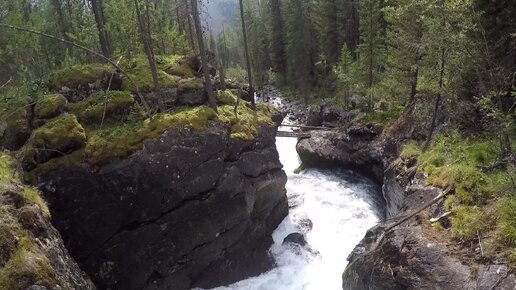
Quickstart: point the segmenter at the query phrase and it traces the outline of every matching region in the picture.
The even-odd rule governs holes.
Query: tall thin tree
[[[150,32],[150,25],[149,21],[145,21],[145,20],[141,12],[140,6],[138,0],[134,0],[135,7],[138,24],[141,39],[148,61],[151,71],[153,82],[155,92],[158,93],[160,89],[156,64],[154,57]],[[146,8],[148,11],[148,0],[146,0]]]
[[[112,56],[112,49],[108,35],[105,25],[106,22],[103,10],[103,0],[90,0],[95,19],[96,24],[98,32],[101,49],[104,56],[108,57],[108,58]]]
[[[249,89],[250,99],[252,105],[255,106],[254,90],[253,85],[252,77],[250,60],[248,44],[246,27],[245,22],[244,13],[243,0],[239,0],[240,12],[242,27],[244,44],[244,48],[246,61],[246,67],[249,85]]]
[[[204,77],[205,81],[205,89],[208,96],[208,100],[211,108],[217,111],[217,106],[213,91],[213,86],[211,80],[210,74],[210,70],[208,66],[208,58],[206,54],[206,51],[203,38],[202,27],[200,22],[200,18],[197,0],[191,0],[191,9],[192,7],[191,13],[194,20],[194,24],[197,37],[197,41],[199,49],[201,60],[201,64]]]

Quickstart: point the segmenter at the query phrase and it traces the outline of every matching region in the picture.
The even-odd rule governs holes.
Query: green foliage
[[[101,165],[118,160],[140,149],[144,140],[158,137],[169,128],[178,126],[187,125],[198,131],[205,129],[208,120],[216,119],[215,112],[211,108],[204,106],[188,109],[184,109],[174,113],[160,114],[154,116],[142,122],[137,122],[119,125],[93,132],[89,135],[84,154],[87,162],[96,165]]]
[[[401,106],[392,106],[392,107],[385,111],[375,111],[367,113],[365,117],[360,120],[360,122],[365,123],[376,123],[380,124],[389,125],[396,121],[403,111],[404,108]]]
[[[404,160],[418,159],[422,154],[423,153],[420,147],[414,142],[408,142],[403,146],[403,150],[400,154],[400,158]]]
[[[482,232],[487,227],[486,222],[485,215],[481,209],[477,207],[465,206],[458,206],[455,210],[455,214],[450,218],[452,225],[451,233],[453,237],[466,240],[473,239],[477,237],[477,232]]]
[[[351,90],[353,83],[353,77],[352,73],[353,61],[351,54],[348,49],[346,43],[342,48],[340,54],[339,60],[336,66],[337,79],[338,83],[338,91],[341,93],[344,100],[344,106],[346,107],[348,106],[349,98],[351,94]]]
[[[247,74],[245,70],[241,66],[237,65],[234,66],[230,67],[225,71],[225,72],[228,79],[235,82],[242,83],[247,82]]]

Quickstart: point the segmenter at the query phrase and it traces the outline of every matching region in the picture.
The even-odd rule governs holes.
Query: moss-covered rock
[[[65,152],[73,148],[78,148],[84,145],[86,140],[86,136],[85,131],[74,115],[70,114],[67,114],[54,119],[35,131],[31,144],[36,148],[52,149]]]
[[[103,64],[90,64],[86,65],[77,65],[57,71],[50,77],[49,86],[52,90],[58,91],[65,87],[70,89],[87,88],[97,83],[100,87],[100,83],[107,85],[114,72],[112,66]],[[112,86],[112,89],[117,89],[116,87]]]
[[[185,63],[181,64],[174,62],[164,69],[166,73],[184,78],[190,78],[194,77],[194,73],[190,67],[186,64]]]
[[[34,131],[32,138],[28,144],[22,149],[23,157],[23,165],[25,169],[32,169],[35,165],[46,162],[49,159],[53,157],[63,155],[80,148],[86,143],[86,134],[84,129],[75,116],[71,114],[66,114],[51,120],[43,126]]]
[[[90,164],[97,165],[105,164],[120,159],[141,148],[144,140],[159,137],[165,130],[175,127],[186,125],[190,126],[195,130],[202,130],[206,128],[207,121],[216,119],[217,115],[210,107],[203,106],[180,110],[179,112],[155,115],[152,119],[148,119],[142,122],[138,122],[116,126],[94,132],[89,136],[87,144],[85,148],[85,158]]]
[[[111,91],[108,93],[98,93],[80,102],[68,105],[70,112],[76,115],[80,123],[86,125],[100,124],[104,119],[104,122],[121,122],[126,121],[129,117],[140,118],[142,115],[141,108],[136,102],[131,93],[123,91]]]
[[[230,90],[226,90],[222,91],[217,91],[216,96],[218,103],[224,105],[233,105],[235,104],[237,100],[237,96]]]
[[[44,95],[38,98],[34,107],[34,117],[38,119],[46,119],[55,117],[63,113],[66,107],[67,101],[63,95],[59,94],[54,94],[52,95]]]

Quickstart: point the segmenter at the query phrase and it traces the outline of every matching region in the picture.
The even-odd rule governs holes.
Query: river
[[[278,227],[273,234],[274,243],[270,250],[278,266],[272,270],[257,277],[247,279],[228,286],[214,288],[218,290],[342,290],[341,275],[347,264],[346,258],[364,236],[367,230],[375,225],[383,215],[382,203],[379,197],[380,188],[370,180],[349,170],[335,169],[307,169],[298,174],[293,173],[300,163],[295,147],[297,142],[296,138],[287,138],[277,137],[277,148],[288,179],[286,186],[290,210],[289,214]],[[296,232],[304,233],[309,247],[302,247],[290,244],[281,244],[288,234]]]

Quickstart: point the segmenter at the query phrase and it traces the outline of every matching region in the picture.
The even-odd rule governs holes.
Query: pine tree
[[[308,99],[308,92],[314,85],[314,71],[316,56],[317,58],[316,43],[314,37],[312,21],[311,17],[312,7],[310,2],[299,0],[289,0],[286,4],[286,37],[287,43],[286,47],[288,67],[288,81],[294,88],[303,93],[305,103]]]
[[[353,61],[351,53],[348,49],[346,44],[344,44],[341,50],[339,60],[336,66],[337,75],[338,81],[338,91],[342,94],[343,98],[344,107],[348,107],[349,103],[349,99],[351,94],[351,88],[353,80],[352,69]]]
[[[271,61],[273,70],[279,75],[279,79],[280,85],[285,84],[287,77],[287,60],[285,44],[285,32],[284,21],[282,11],[281,0],[269,0],[270,18],[270,22],[269,26],[270,36],[269,35],[270,43]]]
[[[384,69],[385,43],[385,35],[384,22],[381,3],[376,0],[364,0],[360,2],[360,43],[358,47],[359,59],[362,72],[362,81],[369,97],[369,106],[372,110],[374,95],[374,86],[380,81],[380,72]]]

